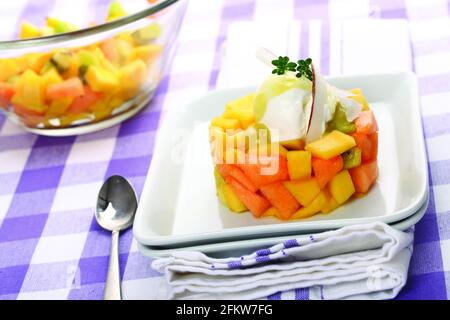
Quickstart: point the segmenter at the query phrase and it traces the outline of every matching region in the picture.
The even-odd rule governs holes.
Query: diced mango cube
[[[46,87],[48,87],[54,84],[60,83],[63,82],[63,79],[56,70],[55,68],[52,68],[50,69],[42,75],[42,77]]]
[[[143,61],[148,64],[153,62],[156,58],[158,58],[163,49],[161,45],[155,44],[148,44],[150,45],[145,45],[136,47],[132,49],[129,55],[129,62],[131,62],[137,59],[139,59]]]
[[[122,89],[132,89],[130,90],[138,89],[144,82],[146,78],[147,72],[147,66],[142,60],[138,59],[126,65],[120,69],[120,81]]]
[[[0,82],[6,81],[7,80],[11,77],[16,75],[21,71],[20,68],[19,64],[13,59],[7,58],[9,59],[0,59]]]
[[[237,99],[231,101],[226,104],[225,110],[240,110],[244,109],[249,110],[253,110],[253,105],[254,95],[253,93]]]
[[[239,128],[240,128],[240,121],[236,119],[232,119],[221,117],[216,117],[212,119],[211,124],[213,126],[221,127],[223,129],[231,129],[235,130]]]
[[[309,205],[317,196],[321,190],[315,178],[311,178],[306,180],[302,180],[284,181],[284,185],[291,193],[301,205],[305,207]]]
[[[289,172],[289,176],[291,180],[310,178],[311,176],[311,152],[307,151],[288,151],[287,154],[288,168]]]
[[[20,39],[35,38],[40,36],[40,32],[38,28],[32,24],[26,21],[21,22],[21,26],[19,36]]]
[[[319,139],[306,145],[304,149],[311,152],[313,156],[323,159],[327,160],[332,158],[356,146],[356,142],[352,136],[345,134],[337,130],[335,130],[330,133]]]
[[[304,147],[304,140],[300,139],[292,139],[294,140],[289,140],[280,142],[281,146],[282,145],[289,150],[302,150]]]
[[[350,98],[361,104],[363,112],[364,111],[369,110],[369,105],[367,101],[360,88],[356,88],[349,91],[355,95],[351,96],[350,97]]]
[[[21,75],[17,81],[15,88],[16,88],[16,92],[11,100],[13,104],[16,104],[36,114],[44,114],[48,107],[45,104],[45,84],[43,78],[30,69],[28,69]]]
[[[320,192],[314,200],[306,207],[304,207],[296,211],[291,217],[291,219],[300,219],[309,217],[314,215],[320,212],[326,203],[326,197],[324,194],[324,192]]]
[[[116,90],[120,83],[118,77],[112,72],[103,68],[97,66],[91,65],[88,69],[85,75],[85,78],[88,83],[93,91],[100,92],[110,92]]]
[[[336,175],[329,183],[329,190],[332,196],[338,203],[338,204],[342,204],[348,200],[355,192],[355,188],[351,177],[348,170],[343,170]]]
[[[271,207],[263,213],[261,217],[275,217],[279,216],[279,212],[275,207]]]
[[[223,113],[223,117],[228,118],[232,118],[240,120],[241,126],[244,130],[245,129],[255,122],[255,119],[254,114],[252,110],[242,109],[228,109]]]
[[[222,185],[224,197],[226,201],[227,206],[231,211],[239,213],[242,212],[247,211],[246,207],[240,200],[236,195],[230,186],[226,183]]]
[[[329,190],[327,189],[323,189],[322,192],[324,193],[326,200],[326,201],[322,209],[321,208],[322,213],[328,213],[334,210],[338,207],[339,207],[339,203],[333,198]]]

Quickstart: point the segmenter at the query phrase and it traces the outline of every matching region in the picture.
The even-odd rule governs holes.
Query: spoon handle
[[[120,272],[119,264],[118,245],[119,235],[119,231],[112,231],[112,239],[111,243],[110,256],[108,270],[104,292],[104,300],[121,300]]]

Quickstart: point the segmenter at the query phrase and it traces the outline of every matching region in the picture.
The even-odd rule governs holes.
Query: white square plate
[[[390,223],[404,219],[418,211],[426,200],[428,188],[427,164],[420,113],[416,75],[412,73],[399,73],[359,76],[350,76],[327,79],[331,84],[343,89],[361,87],[377,117],[379,128],[379,178],[367,196],[348,203],[327,215],[319,214],[304,220],[284,222],[273,218],[256,219],[249,213],[238,214],[232,213],[220,203],[216,196],[212,163],[209,149],[208,128],[211,118],[222,113],[226,102],[255,91],[252,87],[214,91],[189,104],[170,109],[165,116],[159,131],[152,161],[141,197],[134,225],[134,235],[141,244],[156,246],[168,246],[207,243],[285,235],[297,232],[310,232],[333,229],[352,224],[379,221]]]

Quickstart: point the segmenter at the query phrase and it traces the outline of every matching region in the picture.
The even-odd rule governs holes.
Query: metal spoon
[[[115,175],[108,178],[104,183],[99,191],[95,216],[97,221],[100,226],[107,230],[112,231],[112,238],[109,263],[107,276],[104,293],[104,300],[121,300],[120,274],[118,248],[119,232],[131,226],[133,222],[135,213],[137,208],[137,199],[133,188],[126,179],[117,175]]]

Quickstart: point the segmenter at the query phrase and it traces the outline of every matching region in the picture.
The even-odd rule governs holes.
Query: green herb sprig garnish
[[[312,81],[312,72],[311,65],[312,59],[308,58],[304,60],[298,60],[297,63],[290,61],[287,56],[279,56],[278,59],[272,61],[272,63],[275,67],[271,74],[275,74],[280,75],[284,74],[288,71],[296,72],[296,77],[300,78],[300,77],[304,76]]]

